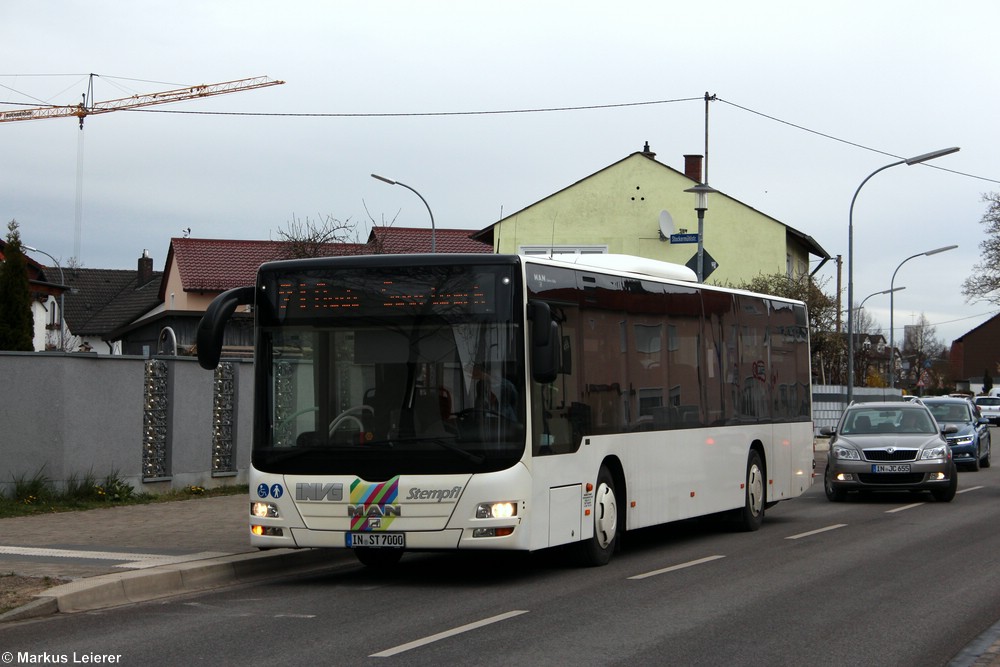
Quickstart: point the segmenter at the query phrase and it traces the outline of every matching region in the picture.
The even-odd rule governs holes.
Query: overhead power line
[[[742,106],[721,98],[716,98],[717,100],[733,107],[778,123],[831,140],[896,159],[905,159],[905,157],[836,137],[832,135],[815,130]],[[947,168],[935,164],[925,163],[924,166],[967,177],[994,183],[1000,183],[1000,180],[983,177]]]
[[[431,112],[337,112],[331,113],[261,112],[218,112],[171,110],[156,110],[157,112],[202,115],[258,116],[273,117],[370,117],[374,118],[461,116],[519,114],[594,110],[657,105],[698,100],[702,101],[703,97],[688,98],[594,105],[492,110],[443,111]]]
[[[222,116],[306,118],[381,118],[479,116],[585,111],[650,106],[694,101],[701,102],[705,100],[705,96],[701,96],[658,100],[574,106],[541,107],[513,109],[412,112],[239,112],[168,109],[130,109],[129,111],[144,113]],[[783,125],[833,141],[896,159],[905,159],[899,155],[845,139],[767,114],[713,95],[712,101],[718,101],[740,110]],[[963,172],[933,164],[924,164],[927,167],[991,183],[1000,183],[1000,180]],[[140,79],[129,79],[121,77],[112,77],[130,81],[144,81]],[[1,104],[19,105],[13,102],[2,102]]]

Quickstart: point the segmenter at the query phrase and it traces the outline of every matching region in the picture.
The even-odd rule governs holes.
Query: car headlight
[[[928,448],[922,451],[920,458],[921,460],[936,459],[942,459],[947,457],[947,446],[943,445],[937,446]]]
[[[860,452],[855,449],[841,445],[835,445],[832,450],[834,458],[846,460],[861,460]]]
[[[975,438],[971,435],[966,435],[964,436],[960,436],[953,439],[950,441],[955,445],[965,445],[972,444]]]

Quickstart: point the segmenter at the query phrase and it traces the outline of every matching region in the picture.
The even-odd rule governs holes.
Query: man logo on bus
[[[394,517],[401,516],[401,507],[397,505],[347,505],[347,512],[349,517]]]

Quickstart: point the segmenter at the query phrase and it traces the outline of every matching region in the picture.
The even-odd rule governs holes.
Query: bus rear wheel
[[[581,563],[587,566],[601,566],[608,563],[617,544],[619,523],[618,510],[619,505],[614,480],[607,468],[602,466],[598,475],[594,498],[593,509],[594,535],[579,544],[579,552]]]
[[[744,494],[744,506],[740,509],[734,511],[738,529],[747,532],[759,530],[763,521],[765,508],[766,477],[761,458],[757,450],[751,450],[748,456]]]

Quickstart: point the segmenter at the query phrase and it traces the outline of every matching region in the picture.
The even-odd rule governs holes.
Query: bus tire
[[[365,548],[363,547],[354,549],[356,556],[361,563],[367,567],[373,569],[388,569],[394,567],[400,560],[403,554],[403,549]]]
[[[618,511],[619,504],[614,480],[608,469],[602,466],[598,475],[594,496],[593,511],[594,535],[580,543],[579,552],[581,563],[586,566],[602,566],[608,563],[616,546],[618,539],[619,520]]]
[[[766,480],[765,473],[759,453],[755,450],[751,449],[748,457],[744,493],[744,506],[736,511],[737,525],[739,530],[747,532],[755,531],[760,528],[763,521],[765,510],[765,500]]]

